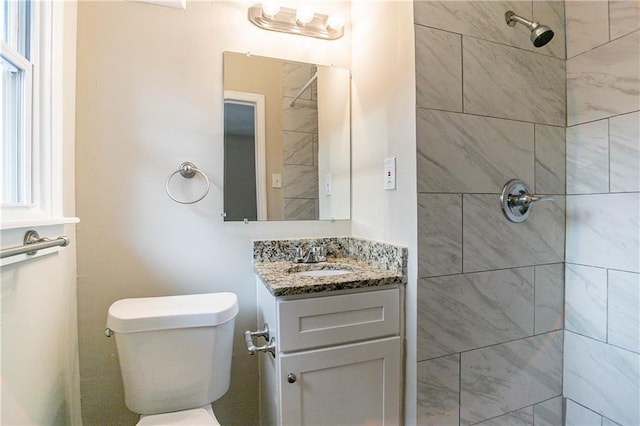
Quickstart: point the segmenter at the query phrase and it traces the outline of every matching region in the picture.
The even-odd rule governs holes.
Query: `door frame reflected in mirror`
[[[254,109],[254,119],[253,123],[254,131],[254,149],[256,185],[255,194],[257,209],[257,220],[267,220],[266,168],[266,142],[265,119],[266,110],[265,107],[265,96],[261,94],[228,90],[224,90],[224,105],[229,103],[252,106]],[[240,220],[233,218],[228,218],[225,213],[225,220]]]

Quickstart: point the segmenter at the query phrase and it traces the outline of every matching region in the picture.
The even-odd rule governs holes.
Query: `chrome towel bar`
[[[275,351],[276,347],[275,338],[270,335],[269,328],[267,324],[265,324],[263,330],[256,331],[252,331],[248,330],[244,332],[244,337],[247,350],[250,355],[254,355],[259,352],[269,352],[275,359]],[[259,347],[256,347],[253,342],[253,337],[262,337],[269,343]]]
[[[69,245],[70,239],[65,236],[61,236],[54,239],[45,238],[41,238],[35,230],[30,230],[25,233],[24,240],[24,245],[20,246],[3,249],[0,252],[0,259],[21,254],[34,255],[39,250],[59,246],[63,247]]]

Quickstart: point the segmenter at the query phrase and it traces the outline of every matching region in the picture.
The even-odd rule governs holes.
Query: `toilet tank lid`
[[[220,292],[216,293],[123,299],[113,303],[108,311],[107,327],[117,333],[125,333],[169,329],[195,327],[213,326],[221,324],[233,319],[237,315],[239,308],[236,294],[229,292]]]

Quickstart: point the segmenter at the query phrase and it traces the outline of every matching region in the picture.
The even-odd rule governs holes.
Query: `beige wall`
[[[226,54],[224,64],[224,89],[229,90],[261,94],[265,95],[265,125],[266,141],[265,148],[266,168],[267,216],[269,220],[280,220],[284,219],[282,189],[272,188],[271,177],[274,172],[282,175],[283,166],[282,131],[282,62],[268,58],[238,54]]]
[[[1,333],[2,345],[1,401],[2,411],[0,423],[4,425],[80,425],[80,392],[78,360],[76,305],[76,252],[75,225],[57,225],[6,230],[2,231],[2,247],[21,245],[24,234],[28,229],[35,229],[43,236],[67,235],[72,244],[55,252],[16,263],[3,265],[1,271],[2,293],[2,324]],[[74,155],[75,55],[76,5],[72,1],[56,4],[56,13],[64,13],[64,33],[56,33],[56,39],[63,47],[61,86],[56,85],[63,100],[60,126],[62,133],[62,148],[56,151],[62,163],[61,190],[60,204],[54,207],[56,215],[75,216],[74,195]]]
[[[251,243],[252,239],[336,235],[350,235],[350,222],[276,222],[226,223],[222,222],[223,130],[223,70],[222,57],[225,50],[313,63],[328,64],[350,68],[350,29],[342,39],[330,42],[261,30],[246,20],[247,8],[254,2],[188,2],[186,11],[134,2],[85,2],[78,4],[77,143],[77,209],[82,221],[78,229],[78,310],[83,419],[86,426],[133,424],[136,417],[125,408],[115,342],[103,336],[108,306],[116,300],[129,297],[224,291],[233,291],[239,295],[240,312],[236,322],[231,387],[228,393],[213,405],[222,424],[254,425],[257,418],[257,358],[247,355],[241,332],[255,327],[255,281],[251,263]],[[165,180],[184,161],[192,161],[211,178],[211,191],[200,203],[182,206],[170,200],[164,191]],[[197,182],[182,182],[183,196],[200,190]],[[319,9],[329,11],[342,7],[348,16],[350,11],[341,3],[323,3]]]

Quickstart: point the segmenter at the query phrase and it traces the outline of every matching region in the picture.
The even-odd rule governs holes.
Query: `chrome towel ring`
[[[183,204],[192,204],[197,202],[201,200],[208,194],[210,186],[210,182],[207,176],[192,163],[190,162],[183,162],[180,166],[180,168],[171,174],[167,179],[165,185],[165,189],[169,197],[176,202]],[[183,201],[179,200],[170,192],[169,188],[169,184],[172,178],[179,173],[183,177],[189,179],[193,178],[196,174],[200,174],[204,178],[206,183],[206,187],[204,192],[201,196],[196,199],[192,201]]]

